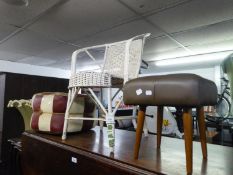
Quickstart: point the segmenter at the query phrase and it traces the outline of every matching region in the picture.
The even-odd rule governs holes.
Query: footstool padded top
[[[151,105],[170,106],[195,107],[210,105],[215,105],[217,102],[217,88],[214,82],[211,81],[194,74],[167,74],[169,75],[150,76],[144,77],[140,77],[129,81],[124,85],[123,90],[123,95],[124,103],[128,105],[143,105],[147,106]]]

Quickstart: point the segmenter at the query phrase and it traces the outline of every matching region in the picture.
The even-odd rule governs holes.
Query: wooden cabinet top
[[[90,158],[96,160],[101,161],[107,164],[121,168],[127,169],[131,172],[136,172],[139,174],[186,174],[185,157],[185,152],[183,140],[181,139],[162,137],[162,142],[160,151],[156,149],[156,135],[149,135],[149,137],[143,137],[142,140],[140,152],[138,161],[133,159],[133,151],[135,136],[135,132],[120,130],[116,130],[116,139],[115,154],[109,154],[107,142],[107,133],[105,127],[102,133],[97,126],[96,128],[84,133],[74,134],[68,135],[67,140],[63,141],[61,140],[61,136],[49,135],[48,134],[36,133],[32,131],[23,132],[23,139],[26,137],[42,141],[55,146]],[[208,144],[208,160],[206,161],[202,160],[202,154],[201,152],[200,143],[194,142],[193,144],[194,150],[193,154],[194,156],[193,160],[194,164],[194,174],[233,174],[233,170],[232,166],[233,161],[232,157],[233,149],[230,147],[226,147]]]

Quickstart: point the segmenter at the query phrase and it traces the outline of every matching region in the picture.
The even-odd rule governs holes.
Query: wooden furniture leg
[[[134,149],[134,159],[138,159],[138,157],[140,146],[141,138],[144,124],[145,116],[146,107],[142,107],[140,106],[137,119],[136,137],[136,139]]]
[[[202,106],[201,108],[197,108],[197,112],[198,124],[200,136],[201,147],[202,149],[203,158],[206,159],[207,159],[207,149],[206,138],[206,134],[205,130],[206,132],[205,121],[204,110]]]
[[[163,106],[158,106],[157,111],[157,147],[159,150],[161,143],[161,137],[162,131],[163,117]]]
[[[191,109],[184,109],[183,114],[183,119],[184,135],[185,144],[186,160],[186,166],[187,174],[192,174],[192,168],[193,160],[192,162],[193,156],[192,157],[193,152],[192,137],[193,136],[192,121]]]

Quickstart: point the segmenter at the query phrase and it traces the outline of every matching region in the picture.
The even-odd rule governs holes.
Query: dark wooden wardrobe
[[[20,136],[24,130],[24,125],[23,120],[16,108],[7,108],[8,101],[15,99],[31,99],[32,95],[39,92],[67,92],[68,83],[68,79],[55,78],[38,76],[21,74],[9,73],[0,72],[0,162],[5,162],[7,159],[9,147],[7,140],[11,138],[20,137]]]

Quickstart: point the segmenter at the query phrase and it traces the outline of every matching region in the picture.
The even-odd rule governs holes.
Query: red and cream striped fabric
[[[33,113],[31,119],[31,127],[33,130],[46,132],[58,134],[62,133],[63,127],[66,108],[67,102],[67,94],[63,93],[52,93],[46,92],[48,93],[38,93],[33,96],[32,101]],[[95,117],[96,113],[96,106],[87,95],[78,95],[71,107],[70,112],[71,117]],[[92,120],[69,120],[68,127],[68,132],[76,132],[85,131],[90,129],[96,126],[96,122]]]

